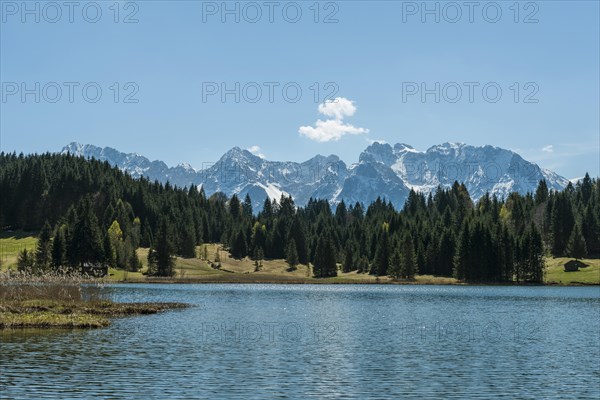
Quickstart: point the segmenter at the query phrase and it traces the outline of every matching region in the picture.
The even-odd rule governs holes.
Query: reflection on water
[[[294,285],[116,285],[106,288],[116,301],[168,301],[193,303],[196,307],[154,315],[115,319],[110,328],[86,331],[10,331],[0,333],[0,398],[231,398],[255,399],[276,398],[493,398],[600,399],[600,287],[549,287]]]

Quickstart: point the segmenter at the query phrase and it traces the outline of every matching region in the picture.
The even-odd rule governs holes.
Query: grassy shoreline
[[[337,277],[327,278],[313,278],[311,268],[305,265],[299,265],[296,270],[290,272],[284,260],[265,260],[260,271],[256,272],[254,262],[248,258],[240,260],[232,258],[225,250],[220,250],[221,269],[213,269],[206,260],[176,258],[176,276],[166,278],[148,277],[139,272],[133,273],[110,269],[109,282],[120,283],[184,283],[207,284],[211,283],[234,284],[351,284],[438,285],[513,286],[537,286],[541,285],[556,286],[577,286],[600,285],[600,259],[584,259],[588,267],[576,272],[563,272],[563,264],[571,258],[546,258],[547,268],[544,284],[515,283],[489,283],[463,282],[452,278],[427,275],[417,275],[413,281],[395,281],[388,277],[378,277],[364,273],[351,272],[345,273],[339,271]],[[138,255],[146,269],[147,249],[138,249]],[[213,257],[220,247],[215,244],[209,244],[207,253]]]
[[[264,260],[260,269],[256,272],[254,262],[247,258],[242,260],[234,259],[217,244],[209,244],[207,253],[214,256],[218,251],[221,261],[221,268],[213,268],[210,260],[176,258],[175,276],[166,278],[150,277],[140,272],[127,272],[122,270],[110,269],[109,276],[103,279],[101,283],[130,284],[145,284],[149,283],[174,284],[309,284],[336,285],[343,284],[382,285],[443,285],[490,286],[600,286],[600,259],[583,259],[587,267],[575,272],[564,272],[563,267],[568,258],[546,258],[547,266],[544,283],[535,285],[524,283],[484,283],[462,282],[453,278],[421,275],[410,281],[396,281],[388,277],[378,277],[364,273],[351,272],[347,273],[339,272],[338,277],[324,278],[313,278],[310,266],[302,265],[291,271],[284,260]],[[82,290],[82,280],[56,275],[44,277],[21,277],[5,286],[0,286],[0,331],[31,329],[87,329],[108,327],[112,319],[127,316],[153,314],[168,310],[185,308],[189,305],[178,303],[117,303],[97,297],[99,292],[90,289]],[[26,235],[20,237],[0,238],[2,251],[0,271],[15,270],[18,249],[35,247],[35,238]],[[136,251],[143,264],[142,271],[146,270],[148,249],[141,248]]]
[[[246,284],[250,285],[255,284],[285,284],[298,285],[307,284],[330,285],[406,285],[404,286],[417,285],[446,286],[562,286],[566,287],[571,286],[600,286],[600,283],[579,282],[575,281],[566,283],[562,282],[527,283],[525,282],[518,283],[498,282],[466,282],[458,281],[454,282],[436,281],[393,281],[389,280],[373,281],[362,281],[338,279],[339,280],[330,280],[336,278],[298,280],[290,279],[282,279],[278,277],[271,279],[260,277],[254,277],[251,279],[227,279],[219,277],[215,279],[189,278],[182,279],[178,278],[151,278],[131,280],[111,280],[110,283],[119,284]]]
[[[234,259],[219,244],[207,244],[207,254],[212,261],[218,251],[221,261],[221,268],[217,269],[211,267],[209,261],[196,258],[187,259],[178,257],[176,261],[175,276],[167,278],[149,277],[141,273],[147,269],[147,261],[148,249],[141,248],[136,251],[143,265],[142,272],[127,272],[122,270],[110,269],[107,281],[113,283],[192,283],[201,284],[205,283],[256,284],[394,284],[409,285],[413,284],[432,285],[470,285],[503,286],[528,285],[520,283],[482,283],[460,282],[453,278],[432,276],[416,276],[415,281],[394,281],[388,277],[377,277],[364,273],[351,272],[347,273],[339,272],[336,278],[313,278],[311,268],[301,264],[295,271],[289,271],[285,260],[265,260],[260,271],[256,272],[254,262],[247,258],[242,260]],[[571,258],[558,258],[546,257],[547,268],[543,285],[556,286],[577,286],[600,285],[600,259],[583,259],[589,266],[576,272],[563,272],[563,265]],[[35,248],[36,240],[30,232],[0,236],[0,247],[3,251],[1,270],[16,269],[16,256],[19,249],[26,248],[31,249]],[[201,254],[204,246],[197,246],[197,253]]]
[[[52,300],[27,300],[25,301],[6,301],[0,302],[0,330],[7,329],[42,328],[46,329],[55,328],[71,329],[76,328],[102,328],[110,325],[110,318],[123,317],[127,316],[155,314],[167,310],[185,308],[189,306],[181,303],[115,303],[111,301],[93,301],[89,302]]]

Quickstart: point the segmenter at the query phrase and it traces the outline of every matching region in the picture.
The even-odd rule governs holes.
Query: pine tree
[[[78,266],[82,267],[87,263],[94,265],[106,261],[106,256],[101,233],[99,227],[97,218],[92,208],[92,202],[91,198],[85,198],[80,204],[77,211],[77,220],[73,228],[72,234],[70,236],[70,244],[67,251],[72,253],[71,261],[73,266]]]
[[[117,256],[116,251],[113,245],[110,234],[106,234],[108,235],[104,235],[103,246],[105,257],[106,262],[109,267],[117,267]]]
[[[366,208],[359,203],[349,207],[342,202],[334,211],[326,200],[310,199],[305,207],[296,207],[291,197],[283,196],[279,202],[266,199],[263,210],[255,219],[250,210],[250,198],[246,195],[242,205],[236,195],[230,200],[222,193],[212,194],[209,199],[193,185],[187,190],[142,178],[137,180],[102,162],[64,155],[19,155],[0,153],[0,193],[5,193],[0,210],[0,227],[13,230],[28,229],[41,231],[37,249],[29,253],[40,267],[51,262],[53,268],[68,266],[75,268],[92,264],[107,264],[128,269],[133,269],[133,254],[138,246],[157,248],[163,215],[175,228],[166,235],[176,254],[191,255],[196,244],[216,242],[235,248],[238,237],[244,234],[248,253],[260,261],[264,255],[270,258],[285,258],[290,243],[294,242],[300,263],[312,261],[330,268],[325,272],[315,269],[315,274],[326,275],[337,272],[336,262],[342,261],[344,271],[352,269],[396,276],[396,248],[403,257],[402,241],[405,235],[410,237],[416,251],[418,272],[445,275],[452,273],[466,281],[539,281],[543,279],[543,248],[536,237],[538,232],[554,256],[590,254],[600,255],[600,183],[588,175],[574,186],[570,184],[564,191],[549,191],[546,181],[540,181],[534,195],[513,193],[500,201],[496,196],[483,195],[474,207],[464,184],[457,182],[449,189],[438,188],[433,197],[412,191],[404,209],[396,210],[389,201],[379,198]],[[324,251],[316,252],[322,238],[329,238],[333,262],[324,262]],[[50,239],[44,221],[55,225],[54,237]],[[388,231],[386,236],[381,230],[385,220]]]
[[[584,205],[584,206],[588,204],[592,196],[593,186],[592,180],[589,175],[589,173],[586,173],[582,181],[581,185],[581,189],[582,201]]]
[[[315,277],[320,278],[337,276],[337,269],[335,251],[330,236],[328,235],[321,235],[318,242],[315,255],[313,272]]]
[[[401,261],[400,274],[402,278],[410,280],[414,279],[416,271],[416,259],[414,250],[414,246],[411,238],[407,234],[401,242]]]
[[[346,223],[347,217],[347,208],[345,203],[343,200],[337,205],[335,216],[338,224],[343,225]]]
[[[285,242],[287,231],[287,227],[285,221],[280,218],[274,218],[273,228],[268,234],[265,247],[265,254],[267,258],[280,259],[284,258],[284,253],[286,242]]]
[[[387,223],[383,223],[377,244],[373,265],[371,269],[371,274],[379,276],[383,276],[387,275],[388,271],[390,256],[390,247],[388,229],[389,231],[389,226]]]
[[[244,217],[248,219],[252,218],[252,214],[253,210],[251,198],[250,198],[249,194],[246,194],[242,207]]]
[[[136,251],[134,247],[131,247],[131,252],[129,258],[127,268],[128,266],[127,270],[133,272],[137,272],[141,267],[142,266],[140,261],[137,255]]]
[[[582,219],[581,229],[584,237],[588,254],[592,254],[596,255],[600,254],[600,225],[596,216],[593,211],[592,205],[590,204],[585,208],[584,215]]]
[[[549,193],[547,184],[544,178],[540,180],[536,190],[535,197],[535,204],[538,205],[544,203],[548,198]]]
[[[555,256],[564,256],[566,249],[568,240],[570,237],[573,227],[575,223],[572,204],[569,192],[565,190],[556,196],[552,209],[551,223],[552,247],[552,254]]]
[[[401,278],[402,276],[402,259],[400,251],[400,249],[396,248],[393,253],[390,262],[389,270],[389,274],[393,279],[397,280]]]
[[[251,246],[250,246],[253,256],[259,248],[264,252],[267,237],[266,226],[261,224],[257,221],[253,225],[251,237]]]
[[[294,240],[291,240],[288,245],[286,249],[286,261],[289,267],[289,270],[295,270],[299,262],[298,258],[298,254],[296,249],[296,245]]]
[[[545,267],[544,249],[541,235],[533,223],[532,223],[529,230],[529,241],[527,265],[528,273],[528,280],[532,282],[541,283],[543,279]]]
[[[52,244],[52,267],[57,270],[65,266],[67,262],[66,255],[66,241],[64,231],[64,226],[59,226],[56,230]]]
[[[454,237],[450,230],[445,230],[440,239],[439,243],[438,252],[438,263],[437,274],[448,277],[452,276],[453,268],[453,264],[455,252],[456,245]]]
[[[361,257],[358,264],[358,268],[357,272],[360,273],[364,273],[369,271],[370,269],[369,261],[367,257],[366,256],[362,256],[364,257]]]
[[[181,233],[179,249],[179,255],[184,258],[194,258],[196,255],[196,233],[194,228],[190,225],[184,227]]]
[[[147,219],[146,219],[142,225],[141,232],[141,238],[140,245],[143,247],[150,247],[151,244],[153,240],[152,230],[149,223]]]
[[[342,271],[346,273],[347,273],[356,269],[355,264],[354,254],[355,252],[355,246],[350,242],[349,241],[346,245],[343,263],[342,266]]]
[[[581,228],[579,224],[576,224],[572,232],[567,245],[567,255],[576,259],[584,258],[587,254],[587,249],[585,240],[583,236]]]
[[[273,217],[273,210],[271,201],[269,197],[267,196],[263,204],[263,209],[260,216],[262,219],[270,221]]]
[[[46,270],[50,266],[52,257],[51,254],[52,247],[51,240],[51,228],[47,220],[39,234],[37,246],[35,254],[35,263],[36,269],[41,270]]]
[[[19,271],[26,272],[31,272],[34,265],[35,260],[34,256],[31,252],[26,249],[24,249],[18,253],[17,260],[17,267]]]
[[[166,219],[162,219],[159,225],[159,228],[156,234],[155,241],[150,249],[148,256],[148,261],[150,273],[157,276],[173,276],[174,274],[175,259],[173,255],[174,247],[171,241],[172,235],[172,231],[170,226]]]
[[[456,279],[463,280],[467,279],[467,271],[469,267],[469,262],[471,257],[470,252],[471,247],[470,242],[470,232],[468,224],[464,223],[460,235],[456,252],[454,259],[454,269],[453,274]]]
[[[294,240],[297,250],[299,262],[301,264],[308,264],[309,260],[309,252],[307,240],[306,228],[303,222],[302,218],[296,215],[290,229],[289,238],[288,240]]]
[[[240,229],[235,235],[233,242],[231,246],[230,251],[232,257],[237,259],[241,259],[247,256],[247,247],[246,238],[243,230]]]
[[[241,214],[241,204],[239,199],[237,195],[235,193],[231,198],[229,202],[229,210],[230,214],[234,220],[234,222],[238,220]]]

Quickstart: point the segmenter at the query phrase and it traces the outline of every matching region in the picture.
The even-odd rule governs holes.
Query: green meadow
[[[198,258],[176,258],[175,276],[168,278],[154,278],[143,275],[147,268],[147,247],[136,250],[144,268],[138,273],[109,268],[109,280],[116,282],[172,282],[241,283],[323,283],[340,284],[363,283],[393,283],[390,277],[379,277],[354,271],[347,273],[338,272],[338,276],[330,278],[314,278],[310,266],[300,265],[291,272],[284,260],[263,260],[259,271],[255,271],[255,262],[247,258],[241,260],[232,258],[229,253],[216,244],[206,244],[209,261]],[[581,259],[588,266],[573,272],[565,272],[563,265],[572,258],[560,258],[546,257],[545,283],[563,285],[592,284],[600,285],[600,259]],[[0,270],[16,269],[18,251],[25,249],[34,250],[37,240],[32,232],[2,232],[0,236]],[[453,278],[424,275],[417,275],[414,281],[399,283],[428,284],[456,284],[460,282]],[[217,250],[221,260],[221,268],[213,268],[210,261],[214,260]],[[203,254],[203,246],[197,246],[197,254]]]

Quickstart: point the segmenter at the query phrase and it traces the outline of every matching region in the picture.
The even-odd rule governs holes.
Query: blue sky
[[[71,10],[59,3],[28,2],[29,14],[20,2],[1,1],[1,147],[3,151],[31,152],[56,151],[71,141],[114,147],[124,152],[134,152],[175,165],[185,161],[196,167],[215,161],[232,146],[255,147],[269,159],[301,161],[318,154],[336,154],[349,163],[356,162],[361,151],[373,140],[408,143],[421,150],[448,141],[495,145],[516,150],[526,158],[572,179],[588,172],[600,176],[599,123],[599,3],[595,1],[551,1],[529,2],[476,2],[472,10],[462,3],[428,2],[426,7],[440,11],[427,14],[422,2],[364,1],[314,2],[273,2],[272,9],[263,2],[227,2],[233,14],[224,13],[222,2],[181,1],[79,2]],[[335,104],[320,104],[336,96],[343,100]],[[222,99],[222,89],[230,90]]]

